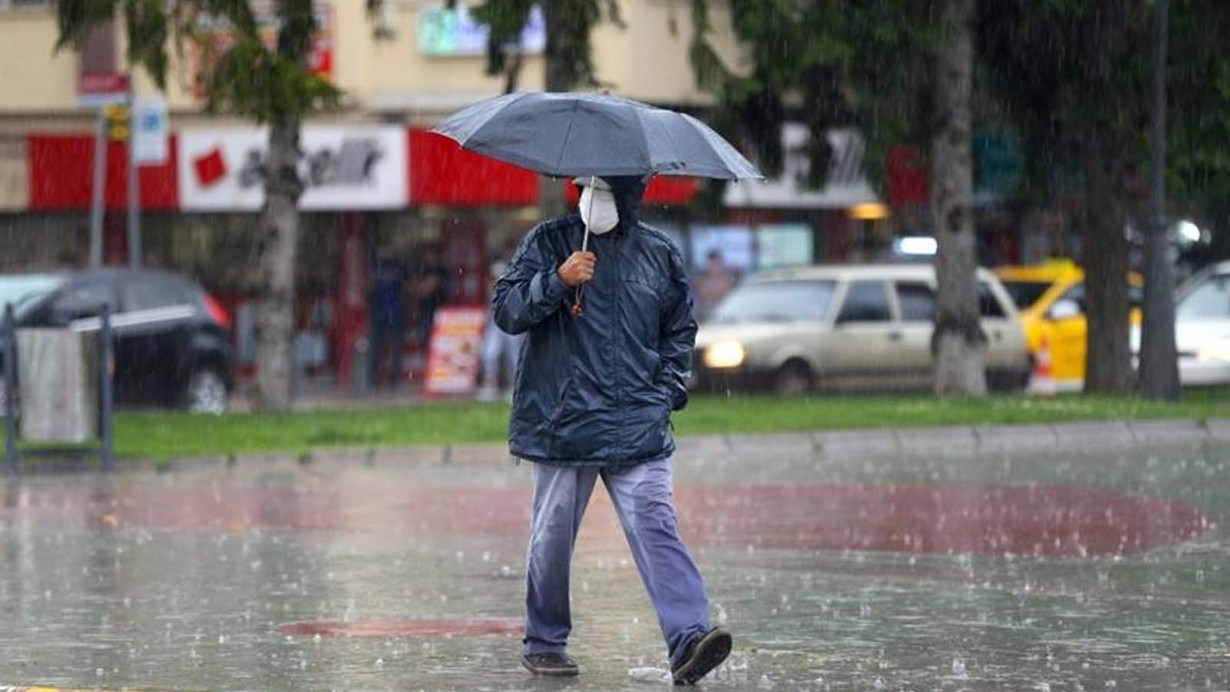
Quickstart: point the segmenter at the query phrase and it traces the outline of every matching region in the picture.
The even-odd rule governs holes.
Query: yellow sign
[[[129,107],[125,105],[109,105],[104,108],[104,115],[107,121],[107,131],[108,139],[112,141],[127,141],[131,134],[131,120]]]

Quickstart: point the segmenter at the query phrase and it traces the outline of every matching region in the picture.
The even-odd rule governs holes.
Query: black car
[[[115,337],[114,393],[117,405],[173,406],[199,413],[223,413],[234,381],[233,355],[229,335],[231,324],[226,311],[197,283],[172,274],[149,270],[105,269],[63,274],[25,274],[0,276],[0,310],[7,303],[13,303],[17,327],[64,327],[84,331],[99,329],[102,305],[110,306]]]

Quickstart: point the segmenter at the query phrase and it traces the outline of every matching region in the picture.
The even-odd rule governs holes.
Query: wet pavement
[[[1005,444],[946,444],[942,431],[906,444],[869,445],[847,454],[835,440],[805,447],[775,437],[684,446],[675,468],[681,526],[708,581],[715,617],[736,634],[730,660],[701,684],[706,689],[755,690],[1230,690],[1230,549],[1223,528],[1230,519],[1230,442],[1220,439],[1106,445],[1091,434],[1080,444],[1059,444],[1053,428],[1047,445],[1033,444],[1026,434]],[[524,551],[529,505],[529,469],[494,451],[416,461],[379,453],[307,463],[277,458],[114,473],[24,477],[0,481],[0,690],[4,685],[113,690],[642,690],[669,687],[664,647],[608,500],[597,492],[580,540],[573,577],[575,626],[571,651],[583,668],[577,680],[534,679],[518,666]]]

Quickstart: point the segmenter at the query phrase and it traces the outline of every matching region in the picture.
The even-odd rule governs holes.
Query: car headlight
[[[1196,359],[1202,361],[1230,361],[1230,341],[1222,340],[1203,345],[1198,348],[1196,352]]]
[[[745,352],[743,347],[738,341],[725,341],[715,343],[704,350],[704,364],[708,367],[716,369],[732,368],[737,367],[745,361]]]

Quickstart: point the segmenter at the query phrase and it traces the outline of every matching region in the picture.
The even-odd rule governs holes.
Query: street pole
[[[132,71],[130,67],[128,92],[129,126],[129,134],[127,142],[127,167],[128,187],[127,191],[128,213],[127,229],[128,233],[129,267],[133,269],[140,269],[142,255],[140,221],[140,191],[139,170],[135,160],[135,141],[138,125],[136,121],[137,113],[133,88]]]
[[[1166,72],[1169,0],[1157,0],[1154,6],[1151,154],[1151,220],[1145,251],[1144,315],[1141,336],[1140,363],[1140,381],[1142,393],[1148,399],[1175,401],[1179,398],[1173,281],[1168,248],[1165,202],[1166,140]]]
[[[91,195],[90,234],[90,247],[89,266],[94,269],[102,266],[103,238],[104,195],[106,180],[107,134],[108,124],[104,109],[100,108],[98,112],[94,148],[93,177]]]

